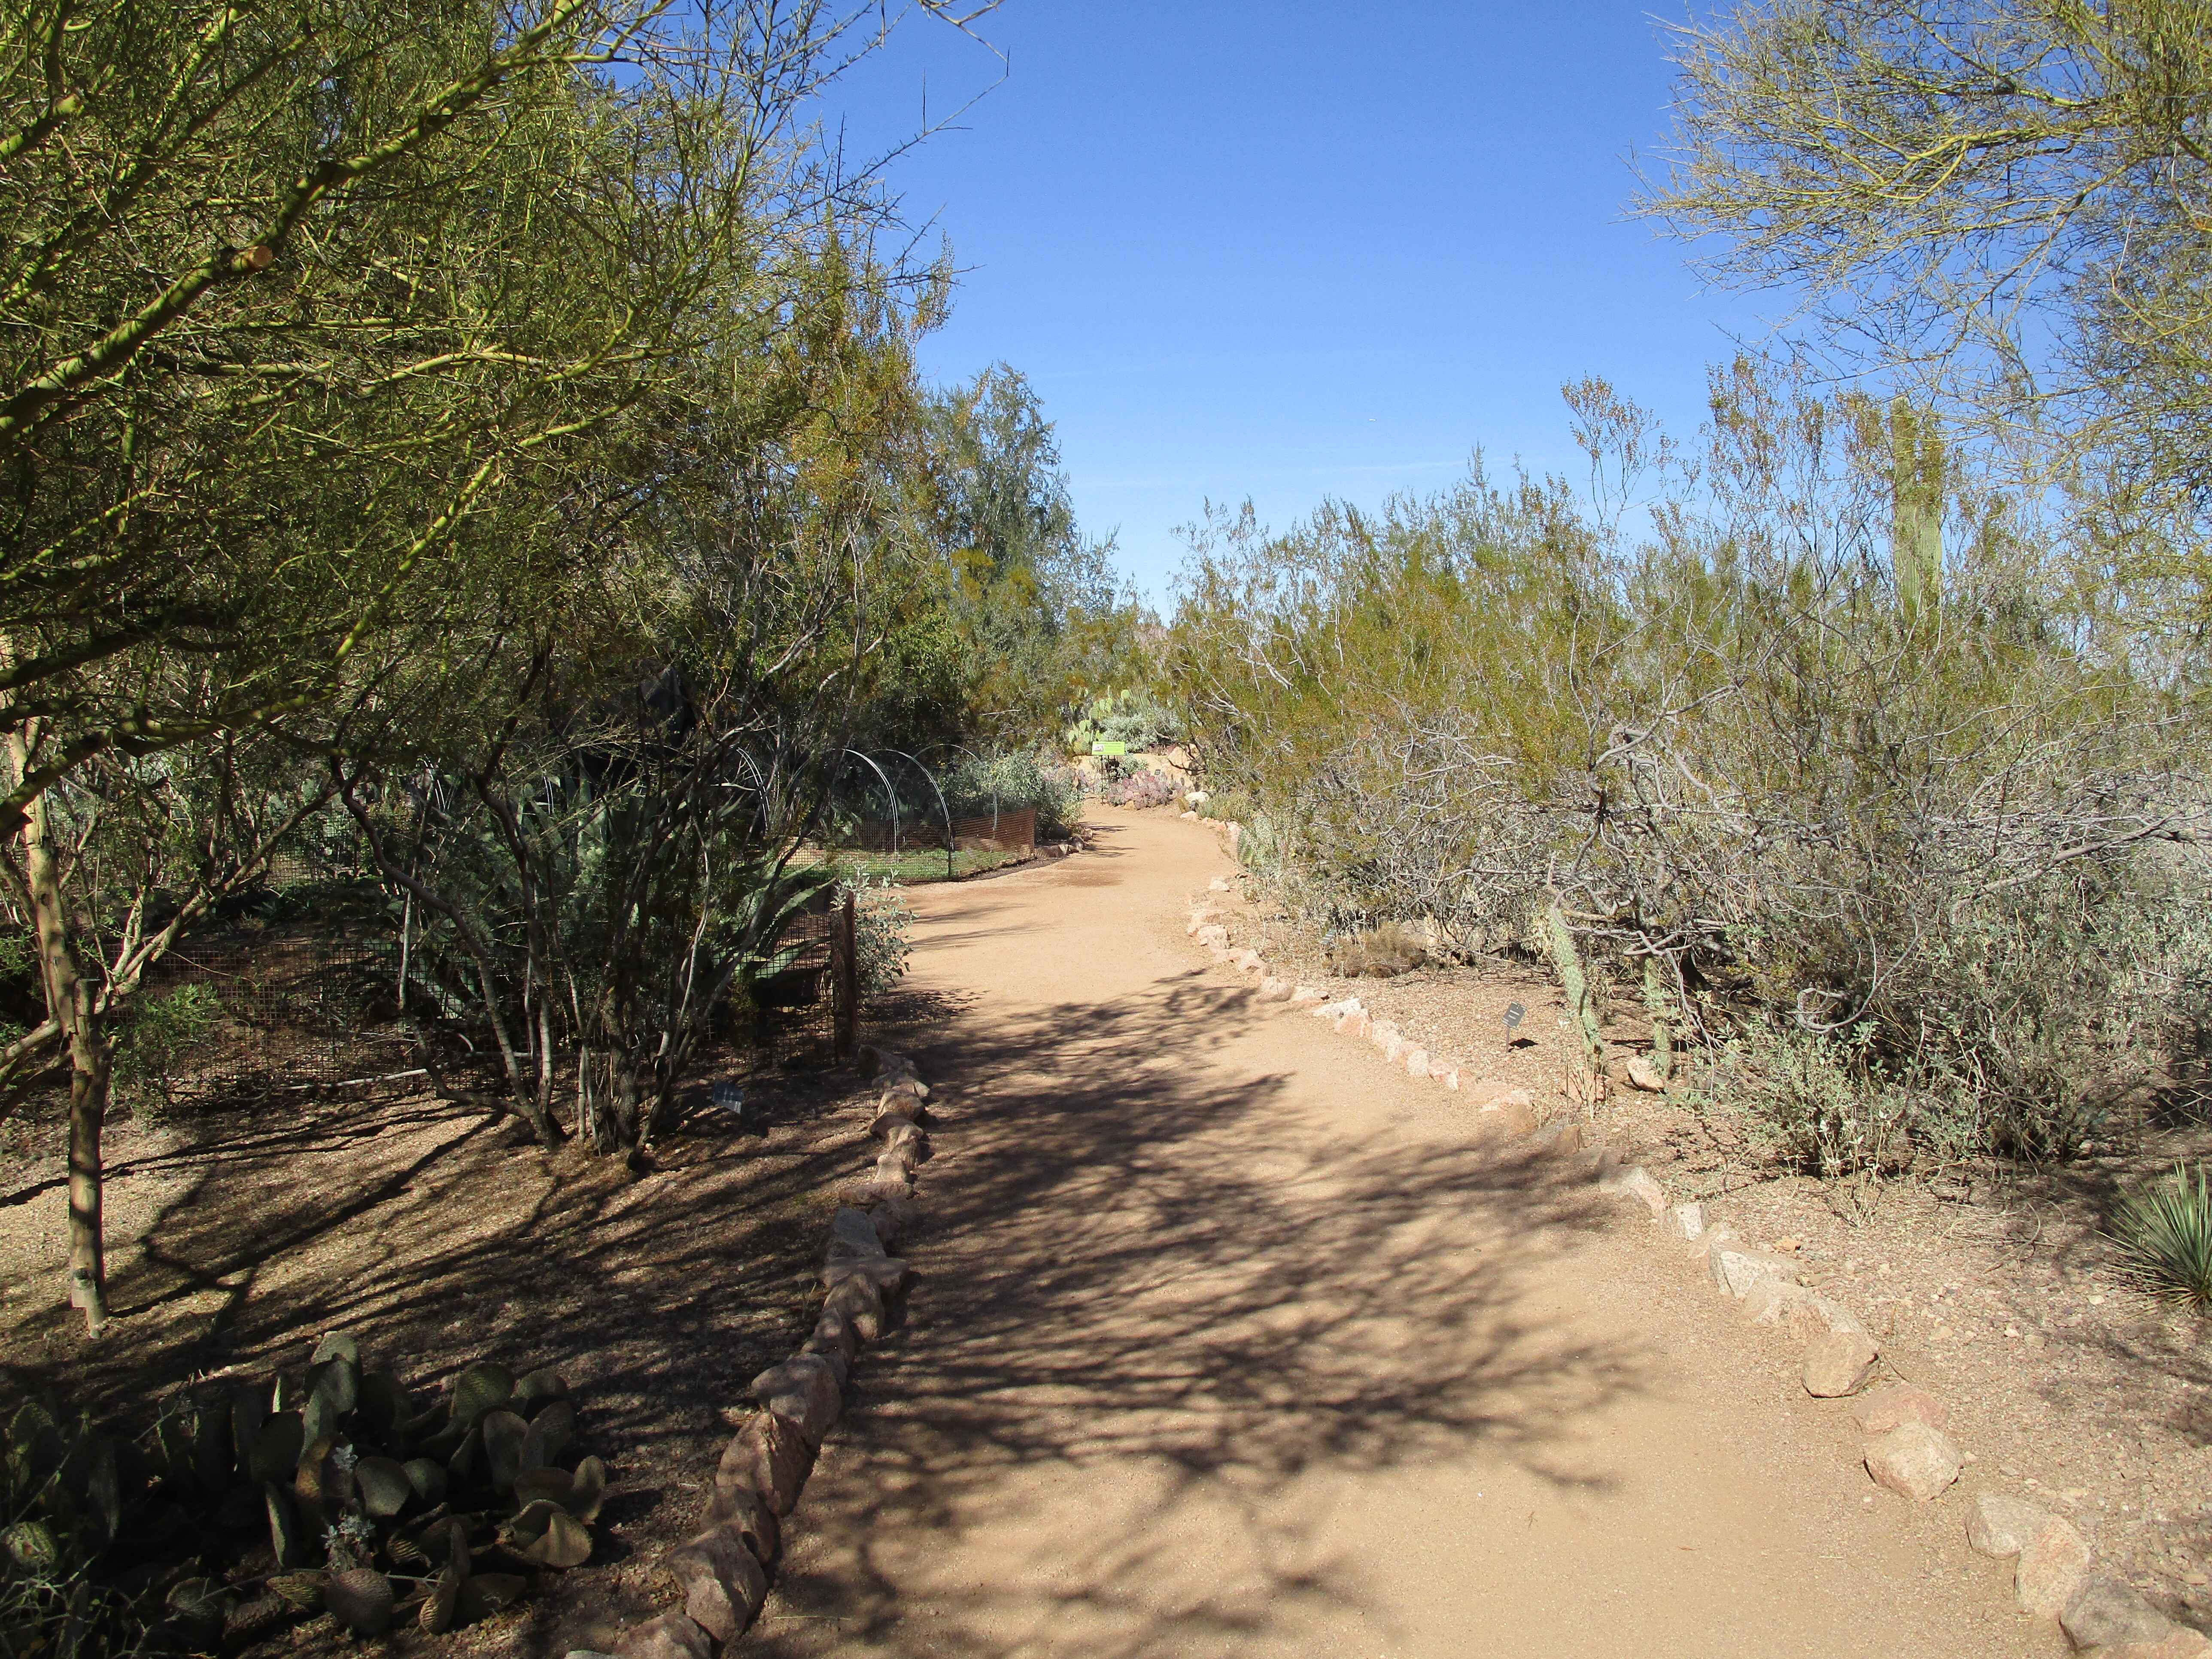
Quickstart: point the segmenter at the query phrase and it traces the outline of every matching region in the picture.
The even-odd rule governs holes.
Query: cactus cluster
[[[203,1654],[247,1645],[302,1615],[325,1609],[356,1635],[378,1636],[407,1616],[434,1634],[465,1624],[518,1598],[533,1569],[575,1567],[588,1559],[607,1474],[599,1457],[572,1457],[577,1417],[564,1380],[550,1369],[517,1376],[494,1363],[469,1365],[439,1399],[417,1399],[388,1371],[364,1369],[355,1339],[335,1332],[318,1344],[304,1372],[191,1384],[166,1399],[149,1432],[136,1440],[101,1436],[46,1401],[24,1404],[7,1424],[0,1481],[0,1571],[7,1574],[6,1619],[59,1659],[133,1647]]]

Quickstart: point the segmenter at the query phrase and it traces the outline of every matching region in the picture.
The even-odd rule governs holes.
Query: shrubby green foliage
[[[2196,848],[2212,799],[2189,678],[2124,633],[2077,545],[2026,501],[1984,489],[1954,456],[1941,495],[1948,542],[1923,603],[1901,605],[1890,556],[1901,489],[1894,416],[1860,398],[1821,397],[1741,363],[1715,379],[1713,421],[1693,471],[1639,413],[1595,383],[1571,393],[1595,470],[1586,495],[1554,479],[1493,485],[1480,471],[1453,491],[1367,514],[1333,506],[1282,537],[1243,520],[1216,520],[1200,538],[1167,659],[1209,787],[1244,793],[1291,896],[1340,928],[1418,919],[1458,951],[1539,951],[1538,923],[1557,906],[1601,982],[1639,988],[1655,963],[1662,1019],[1735,1048],[1735,1080],[1794,1157],[1826,1170],[1984,1152],[2061,1156],[2157,1077],[2205,984],[2204,872]],[[1640,488],[1646,533],[1624,533],[1629,488]]]

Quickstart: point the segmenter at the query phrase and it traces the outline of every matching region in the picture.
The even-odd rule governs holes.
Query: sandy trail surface
[[[1547,1163],[1476,1144],[1464,1104],[1210,964],[1183,935],[1185,899],[1229,866],[1210,836],[1173,818],[1106,812],[1094,853],[1012,876],[921,892],[915,980],[933,1015],[908,1038],[943,1096],[908,1325],[857,1370],[855,1395],[801,1502],[780,1586],[751,1641],[760,1653],[1000,1656],[1954,1656],[2061,1654],[2063,1638],[2012,1611],[2008,1570],[1966,1549],[1962,1514],[1977,1472],[1937,1504],[1917,1507],[1871,1487],[1844,1406],[1805,1399],[1779,1339],[1747,1328],[1643,1218]]]

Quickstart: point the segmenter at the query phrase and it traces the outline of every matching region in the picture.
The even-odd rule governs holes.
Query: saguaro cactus
[[[1900,609],[1908,623],[1934,615],[1941,602],[1942,555],[1942,517],[1946,490],[1946,451],[1937,416],[1915,409],[1901,396],[1892,402],[1889,423],[1893,502],[1892,553]]]

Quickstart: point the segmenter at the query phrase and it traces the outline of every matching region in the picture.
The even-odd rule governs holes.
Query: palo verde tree
[[[1720,281],[1786,289],[1802,301],[1816,339],[1850,366],[1883,369],[1984,434],[1999,434],[2091,495],[2134,540],[2127,560],[2139,574],[2182,578],[2200,613],[2212,568],[2202,509],[2212,481],[2212,409],[2203,392],[2212,339],[2212,3],[2182,0],[1780,0],[1674,30],[1678,82],[1675,151],[1641,204],[1685,236],[1711,238],[1702,266]]]
[[[96,1328],[101,1300],[99,1139],[110,1063],[102,987],[82,942],[93,919],[67,890],[72,854],[49,799],[97,765],[258,732],[313,747],[398,660],[465,661],[443,643],[462,620],[550,613],[592,547],[576,533],[582,482],[627,474],[633,502],[653,489],[653,466],[621,452],[630,412],[678,405],[718,333],[781,312],[776,281],[793,227],[863,197],[799,125],[809,98],[874,36],[874,8],[665,6],[658,0],[437,0],[384,7],[20,0],[0,9],[0,717],[8,747],[0,817],[23,910],[33,919],[51,1024],[70,1062],[72,1292]]]

